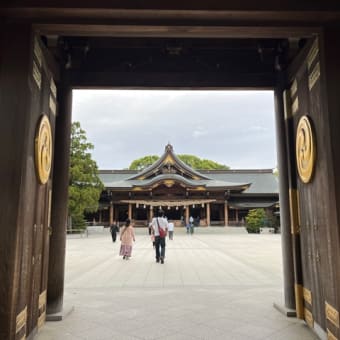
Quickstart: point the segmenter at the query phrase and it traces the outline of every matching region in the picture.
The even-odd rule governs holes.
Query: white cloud
[[[159,91],[117,90],[113,91],[105,90],[78,90],[74,92],[73,113],[73,120],[80,121],[83,128],[86,132],[89,140],[95,147],[92,157],[97,161],[99,168],[114,169],[126,168],[134,159],[151,154],[162,154],[165,146],[169,141],[173,145],[176,153],[183,154],[192,154],[219,162],[237,168],[272,168],[276,166],[273,93],[269,91]]]
[[[268,128],[267,127],[259,126],[250,126],[247,130],[247,131],[256,133],[260,132],[260,133],[268,131]]]
[[[196,127],[192,132],[192,136],[195,138],[197,138],[208,135],[208,131],[205,128],[201,127]]]

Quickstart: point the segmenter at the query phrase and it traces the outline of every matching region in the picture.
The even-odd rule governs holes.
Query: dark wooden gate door
[[[30,107],[28,108],[30,120],[27,125],[29,126],[28,137],[26,169],[26,176],[23,180],[22,196],[24,200],[22,208],[23,231],[22,236],[22,257],[19,282],[16,324],[16,339],[22,339],[26,335],[33,333],[44,324],[46,313],[46,296],[48,269],[49,233],[52,189],[52,180],[53,148],[56,107],[56,88],[53,78],[46,61],[44,46],[38,38],[34,37],[32,41],[32,58],[30,62],[29,83]]]
[[[322,61],[320,57],[319,39],[317,38],[308,44],[299,66],[291,78],[289,94],[290,98],[290,111],[292,123],[288,127],[293,131],[289,131],[291,150],[291,161],[295,162],[291,175],[292,191],[296,192],[296,206],[290,207],[297,210],[297,231],[299,243],[295,249],[301,257],[300,269],[302,276],[302,282],[301,293],[304,319],[311,328],[320,333],[328,333],[329,339],[333,336],[339,337],[339,332],[336,319],[334,306],[336,305],[336,276],[334,272],[334,261],[339,261],[330,256],[330,229],[336,225],[332,211],[332,189],[329,183],[330,169],[329,161],[331,160],[327,113],[322,99]]]

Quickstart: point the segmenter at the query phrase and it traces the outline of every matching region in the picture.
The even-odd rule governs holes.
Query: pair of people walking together
[[[164,213],[161,209],[157,214],[157,217],[154,217],[151,223],[152,231],[154,238],[155,254],[157,263],[164,263],[165,255],[166,241],[165,241],[168,230],[168,220],[164,217]],[[125,225],[122,229],[120,233],[121,246],[120,249],[120,255],[123,256],[123,259],[128,259],[131,257],[132,249],[133,242],[135,242],[135,236],[133,226],[131,225],[131,221],[127,218]]]

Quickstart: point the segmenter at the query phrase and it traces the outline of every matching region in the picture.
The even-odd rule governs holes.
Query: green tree
[[[225,170],[229,169],[229,167],[225,165],[217,163],[217,162],[210,160],[206,159],[202,159],[198,157],[193,155],[182,154],[177,156],[181,159],[184,163],[197,170]]]
[[[266,214],[263,208],[259,209],[255,209],[249,210],[248,214],[246,217],[247,231],[250,233],[258,233],[260,232],[260,228],[264,226],[266,219]]]
[[[69,214],[72,219],[72,226],[76,228],[85,228],[84,212],[97,212],[100,194],[103,189],[103,185],[98,176],[98,168],[96,163],[92,158],[90,151],[94,149],[93,145],[87,141],[86,132],[81,127],[79,122],[75,122],[72,124],[71,135],[70,166],[69,191],[69,203],[68,201]]]
[[[159,159],[159,156],[155,155],[149,155],[151,156],[146,156],[133,161],[130,165],[129,168],[131,170],[142,170],[151,165]]]
[[[194,169],[199,170],[212,170],[225,169],[229,169],[227,165],[220,164],[211,160],[201,159],[197,156],[191,155],[181,154],[183,155],[178,155],[178,158],[188,165]],[[159,159],[159,156],[154,155],[150,156],[145,156],[134,161],[130,164],[129,169],[132,170],[142,170],[149,166]]]

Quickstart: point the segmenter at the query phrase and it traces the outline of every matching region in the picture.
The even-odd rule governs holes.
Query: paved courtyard
[[[47,322],[34,339],[41,340],[138,340],[144,339],[177,340],[234,340],[255,339],[296,340],[318,339],[303,322],[294,318],[287,318],[273,308],[273,302],[282,302],[281,235],[252,235],[225,228],[197,228],[194,235],[186,235],[182,229],[176,230],[173,242],[168,240],[165,264],[156,263],[151,242],[146,230],[138,230],[132,258],[126,261],[119,257],[119,242],[112,243],[109,232],[90,234],[88,238],[78,238],[74,236],[67,241],[66,275],[64,304],[67,310],[74,306],[73,311],[60,322]]]

